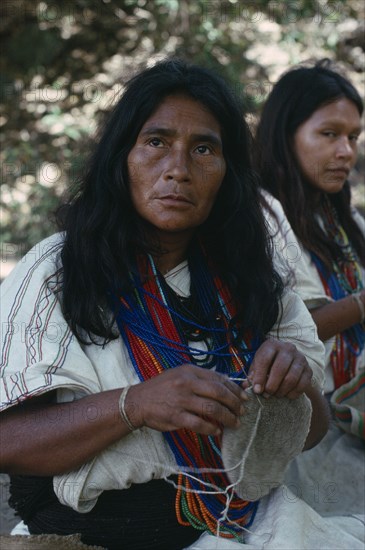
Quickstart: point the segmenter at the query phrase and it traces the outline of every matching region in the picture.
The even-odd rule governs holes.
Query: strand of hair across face
[[[235,338],[230,329],[229,325],[235,311],[228,291],[218,277],[213,278],[200,250],[200,254],[192,254],[189,260],[192,293],[198,293],[203,323],[195,322],[196,327],[209,334],[209,349],[202,351],[191,346],[185,340],[180,321],[192,322],[171,308],[167,294],[164,290],[165,281],[155,268],[152,258],[138,258],[138,268],[132,276],[134,291],[120,297],[120,307],[117,317],[118,326],[137,374],[142,381],[157,375],[167,369],[194,362],[194,357],[202,353],[206,355],[208,367],[213,357],[215,368],[220,372],[230,374],[237,373],[244,379],[260,341],[252,334],[247,334],[243,343],[232,345]],[[220,451],[221,437],[206,436],[184,429],[163,434],[180,469],[176,502],[176,512],[178,520],[182,525],[191,525],[200,530],[208,530],[215,535],[219,529],[220,536],[233,537],[238,535],[253,522],[258,503],[244,501],[235,494],[233,486],[227,491],[230,483],[224,469]],[[185,475],[182,470],[187,467],[198,473],[196,477]],[[217,489],[215,495],[206,490],[207,484]],[[229,499],[229,510],[227,513],[227,499]]]
[[[310,253],[316,267],[327,295],[336,301],[362,289],[361,265],[357,254],[350,242],[346,233],[340,224],[335,209],[327,200],[324,205],[324,214],[323,221],[326,232],[341,248],[344,260],[333,261],[333,270],[331,273],[317,255]],[[330,362],[333,370],[335,386],[337,388],[350,380],[355,375],[357,358],[365,347],[365,331],[359,323],[336,335],[330,358]]]

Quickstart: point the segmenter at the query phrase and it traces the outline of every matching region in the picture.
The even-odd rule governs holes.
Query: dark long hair
[[[250,157],[251,137],[238,101],[220,77],[203,68],[188,64],[173,58],[143,71],[128,82],[122,97],[111,113],[101,132],[84,177],[73,197],[58,213],[59,226],[66,234],[62,255],[63,271],[63,306],[66,319],[81,342],[105,343],[116,336],[113,332],[113,317],[106,306],[106,293],[114,288],[129,289],[129,275],[136,250],[143,253],[151,252],[151,244],[145,239],[145,222],[138,217],[131,202],[127,169],[127,158],[143,125],[166,96],[179,92],[188,95],[206,107],[220,124],[226,168],[226,173],[213,208],[207,220],[197,231],[205,249],[218,267],[221,276],[228,286],[236,302],[242,328],[253,327],[263,336],[271,327],[279,314],[279,300],[282,288],[280,279],[273,268],[266,231],[260,208],[257,185],[252,171]]]
[[[293,147],[293,138],[296,131],[318,108],[342,98],[346,98],[354,104],[361,116],[363,109],[362,100],[354,86],[343,76],[332,69],[329,60],[322,60],[310,67],[301,67],[290,70],[280,78],[273,88],[265,104],[257,130],[255,153],[255,166],[261,177],[263,187],[281,202],[287,217],[299,240],[307,250],[316,253],[330,269],[333,262],[343,257],[340,248],[323,230],[317,220],[318,210],[321,206],[321,201],[314,203],[311,188],[300,170]],[[347,181],[340,192],[326,195],[326,200],[330,201],[335,208],[340,222],[357,252],[361,261],[365,266],[365,241],[351,214],[351,197],[349,184]]]

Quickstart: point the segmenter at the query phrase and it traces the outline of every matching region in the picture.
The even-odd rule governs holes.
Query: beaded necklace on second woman
[[[190,299],[182,300],[175,296],[163,277],[157,270],[151,257],[138,257],[136,271],[131,276],[134,291],[120,296],[117,321],[120,332],[129,352],[132,363],[141,381],[146,380],[168,369],[187,363],[195,364],[237,377],[245,378],[254,355],[261,342],[259,338],[247,331],[244,338],[237,339],[237,333],[231,326],[236,313],[229,291],[218,276],[212,276],[212,266],[197,246],[189,255],[190,289]],[[192,477],[183,473],[179,475],[179,487],[176,500],[176,513],[178,521],[183,525],[191,525],[200,530],[208,530],[215,535],[219,529],[220,536],[235,537],[242,535],[242,528],[251,526],[259,503],[244,501],[234,493],[233,488],[225,489],[231,485],[225,473],[220,451],[221,437],[200,435],[185,428],[171,432],[165,432],[164,436],[182,472],[186,471],[194,472]],[[229,516],[225,512],[229,500]]]
[[[323,216],[324,230],[342,250],[342,260],[333,261],[331,273],[321,259],[311,252],[312,259],[316,267],[327,295],[331,297],[336,301],[353,293],[359,291],[363,288],[361,264],[358,256],[340,222],[336,210],[327,199],[323,206]],[[365,333],[364,326],[357,324],[336,335],[330,358],[332,368],[334,376],[335,388],[339,387],[353,378],[356,370],[356,360],[364,348],[365,344]]]

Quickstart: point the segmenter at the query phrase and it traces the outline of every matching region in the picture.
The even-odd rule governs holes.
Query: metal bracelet
[[[128,416],[125,409],[125,402],[127,394],[131,386],[132,385],[127,385],[122,391],[119,400],[119,409],[122,419],[127,426],[128,428],[131,432],[136,430],[138,428],[133,425]]]

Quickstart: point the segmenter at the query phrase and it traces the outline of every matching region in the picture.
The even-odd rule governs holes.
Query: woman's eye
[[[206,155],[211,153],[212,152],[210,148],[206,145],[201,145],[196,148],[196,151],[200,154]]]
[[[163,145],[163,144],[162,140],[156,137],[152,138],[151,138],[148,143],[154,147],[159,147]]]
[[[336,133],[332,131],[324,131],[323,134],[324,136],[331,137],[335,137],[336,135]]]
[[[357,142],[359,138],[359,135],[355,134],[354,135],[350,135],[349,138],[350,142],[351,141]]]

